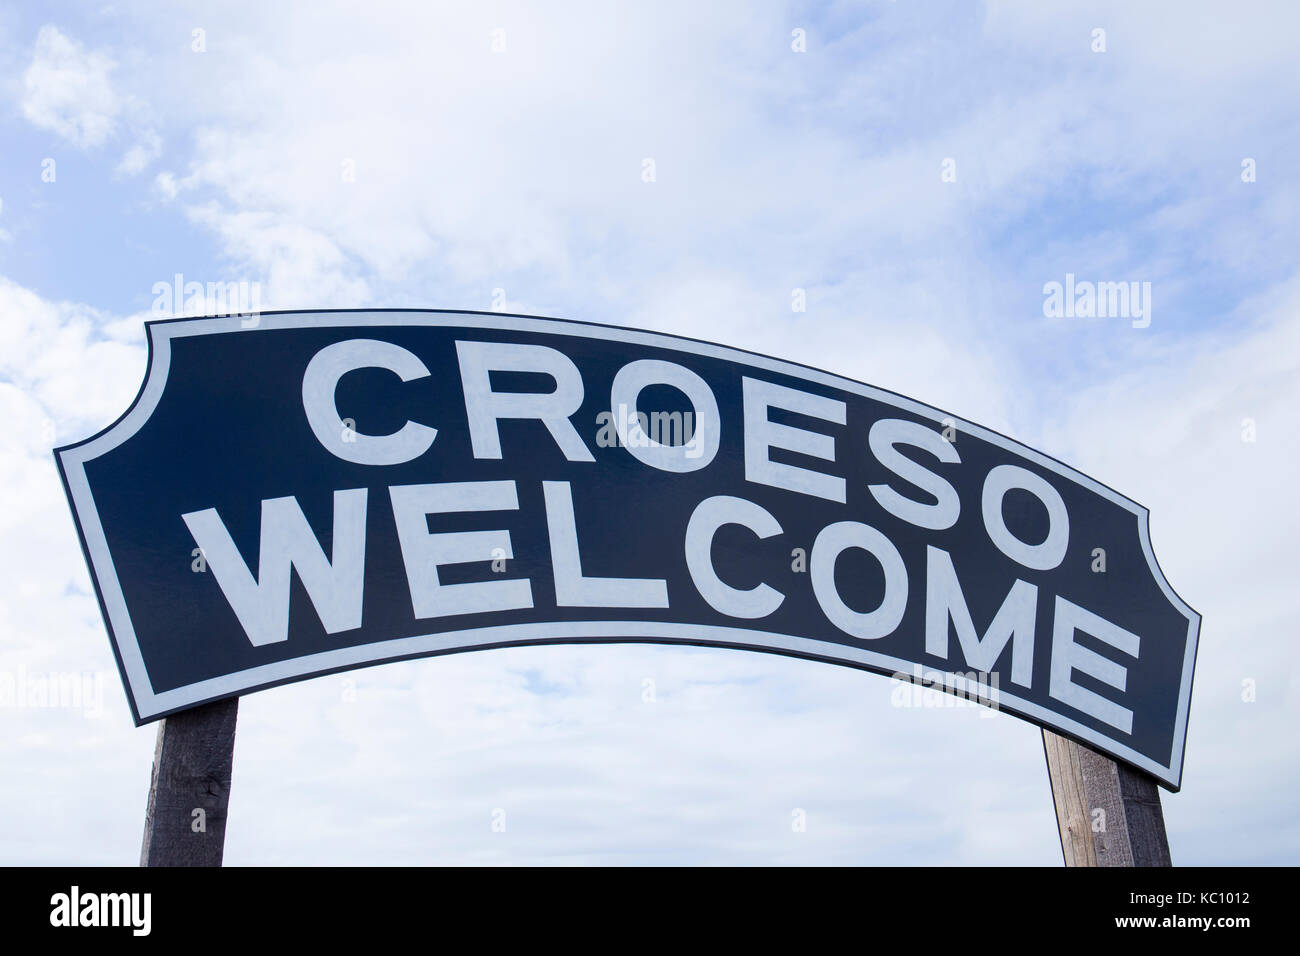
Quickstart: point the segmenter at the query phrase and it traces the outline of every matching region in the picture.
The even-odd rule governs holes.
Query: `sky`
[[[1300,461],[1300,71],[1294,69],[1300,7],[1284,0],[1120,2],[596,3],[144,3],[69,4],[0,2],[0,417],[9,424],[0,443],[0,676],[79,674],[94,691],[80,707],[0,705],[0,864],[134,864],[138,859],[156,727],[134,728],[50,449],[94,434],[126,409],[144,376],[144,321],[158,317],[156,283],[257,282],[263,309],[403,307],[508,311],[637,327],[715,341],[825,369],[941,407],[1046,452],[1150,508],[1151,543],[1169,582],[1203,618],[1181,793],[1161,795],[1175,864],[1300,863],[1300,736],[1295,482]],[[1061,864],[1061,855],[1039,728],[977,707],[897,708],[890,679],[834,666],[731,649],[577,645],[494,650],[370,668],[260,692],[240,701],[226,864]],[[1149,287],[1147,319],[1049,315],[1045,287],[1067,277]]]

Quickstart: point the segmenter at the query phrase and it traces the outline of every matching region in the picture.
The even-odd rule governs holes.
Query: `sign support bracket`
[[[1042,736],[1064,858],[1066,866],[1135,867],[1167,867],[1172,865],[1156,779],[1044,728]]]
[[[239,697],[232,697],[171,715],[159,723],[140,862],[141,866],[186,866],[219,867],[222,863],[229,800]]]

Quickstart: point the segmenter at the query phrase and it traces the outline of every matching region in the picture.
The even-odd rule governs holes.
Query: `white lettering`
[[[773,407],[843,425],[846,420],[846,404],[840,401],[745,377],[742,382],[744,421],[744,448],[746,480],[842,503],[846,501],[844,479],[788,464],[771,461],[769,453],[771,448],[778,448],[832,462],[836,460],[835,441],[832,436],[770,421],[767,410]]]
[[[771,514],[760,506],[745,499],[729,496],[716,496],[704,500],[694,510],[688,524],[685,541],[685,551],[688,570],[699,593],[714,610],[733,617],[747,619],[763,618],[774,612],[784,600],[784,595],[763,582],[747,590],[735,588],[723,582],[717,574],[712,561],[712,545],[717,529],[726,524],[744,525],[762,540],[782,533],[781,526]]]
[[[285,641],[288,637],[291,570],[296,570],[326,632],[332,634],[362,626],[363,579],[367,489],[335,490],[332,558],[328,560],[294,496],[262,500],[258,576],[255,580],[215,508],[181,515],[194,539],[206,557],[209,568],[252,644],[258,646]]]
[[[595,461],[570,419],[582,404],[584,391],[581,374],[571,359],[553,348],[536,345],[457,340],[456,345],[473,452],[476,459],[502,459],[498,424],[499,419],[533,419],[543,422],[568,461]],[[548,374],[556,383],[555,391],[546,393],[514,393],[493,391],[489,374],[494,371],[526,372]]]
[[[360,434],[340,417],[335,402],[336,387],[343,375],[356,369],[378,367],[394,372],[405,382],[430,375],[425,365],[412,352],[391,343],[366,339],[353,339],[325,347],[313,357],[304,374],[302,388],[302,400],[307,419],[316,437],[327,450],[337,457],[350,462],[374,466],[400,464],[415,459],[427,451],[437,434],[436,429],[408,421],[395,433],[383,437]]]
[[[465,512],[518,510],[515,481],[496,481],[436,483],[390,487],[389,491],[415,617],[420,619],[534,607],[529,579],[499,580],[443,585],[439,577],[439,566],[514,558],[509,531],[500,530],[429,533],[427,515]]]

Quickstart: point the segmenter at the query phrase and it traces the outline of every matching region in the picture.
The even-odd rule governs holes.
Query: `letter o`
[[[901,621],[906,608],[908,592],[908,578],[903,560],[894,544],[878,530],[862,523],[847,521],[827,525],[815,539],[810,559],[809,571],[816,600],[832,624],[849,635],[864,640],[878,639],[893,633]],[[836,588],[834,579],[836,563],[840,554],[850,548],[858,548],[870,552],[880,564],[885,574],[885,595],[879,607],[870,612],[857,612],[844,603]]]
[[[982,497],[983,520],[989,537],[1002,553],[1025,567],[1037,570],[1049,570],[1058,566],[1064,559],[1068,545],[1069,533],[1069,516],[1063,500],[1054,487],[1043,478],[1024,468],[1013,465],[999,465],[990,470],[984,482]],[[1010,489],[1018,489],[1030,492],[1046,507],[1049,518],[1049,530],[1046,539],[1038,545],[1028,544],[1015,537],[1006,526],[1002,512],[1002,501]]]
[[[642,463],[663,471],[678,473],[692,472],[708,465],[716,455],[720,440],[720,416],[713,390],[699,375],[677,364],[655,360],[636,360],[622,367],[616,375],[611,388],[611,410],[620,440],[626,449]],[[646,435],[637,418],[637,402],[642,389],[655,384],[669,385],[683,392],[692,404],[695,426],[691,441],[682,445],[664,445]],[[629,415],[623,416],[622,409],[630,409]]]

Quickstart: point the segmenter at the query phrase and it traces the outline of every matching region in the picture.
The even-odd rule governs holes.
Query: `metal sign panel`
[[[795,364],[713,344],[636,330],[523,316],[433,311],[333,311],[149,322],[149,372],[133,407],[103,433],[55,452],[137,724],[223,697],[374,663],[509,645],[575,642],[661,642],[736,647],[838,663],[970,694],[1140,768],[1175,790],[1179,785],[1199,618],[1167,584],[1151,551],[1146,509],[1038,451],[899,395]]]

